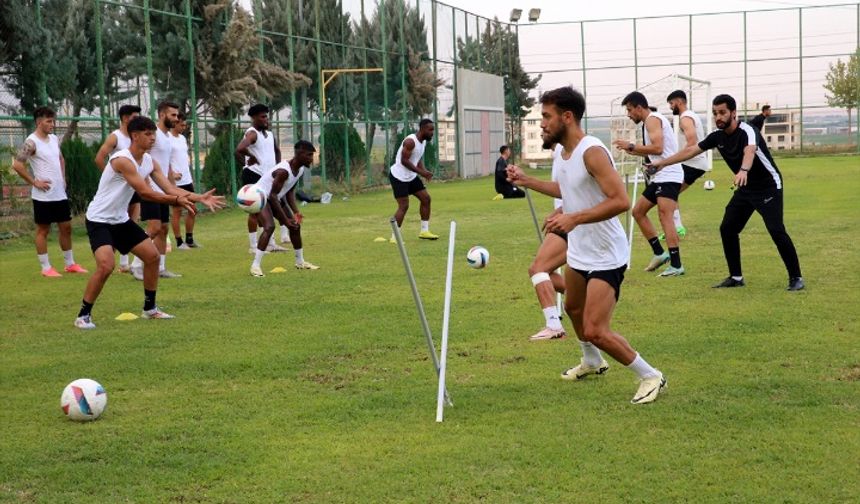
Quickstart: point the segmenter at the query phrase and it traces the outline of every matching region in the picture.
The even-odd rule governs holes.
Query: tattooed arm
[[[25,164],[36,152],[36,148],[35,143],[28,138],[19,148],[14,158],[12,166],[15,171],[29,184],[40,190],[46,191],[50,189],[50,182],[36,179],[29,173]]]

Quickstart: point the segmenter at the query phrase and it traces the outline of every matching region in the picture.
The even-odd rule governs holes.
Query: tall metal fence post
[[[798,7],[798,47],[799,55],[798,59],[799,67],[799,91],[800,113],[799,143],[801,154],[803,151],[803,133],[804,113],[803,90],[803,41],[802,37],[803,27],[803,9]],[[792,121],[789,113],[789,127],[791,129]],[[850,131],[850,124],[849,126],[849,133]]]
[[[103,64],[102,29],[100,8],[101,10],[101,4],[100,0],[93,0],[95,31],[97,70],[100,110],[100,121],[102,140],[107,136],[107,123],[106,123],[108,112],[106,104],[105,80]]]
[[[144,24],[145,38],[146,58],[147,80],[149,107],[149,114],[152,119],[156,121],[156,106],[154,96],[154,76],[152,56],[151,26],[150,21],[150,0],[144,0],[143,6],[144,12]]]
[[[388,72],[389,54],[387,49],[386,10],[386,0],[379,0],[377,9],[380,22],[382,58],[383,78],[383,112],[382,122],[385,133],[385,148],[384,163],[387,163],[390,158],[389,154],[390,144],[389,134],[390,122],[390,115],[388,89]]]
[[[638,89],[639,87],[638,66],[638,52],[637,29],[637,22],[636,18],[632,18],[633,26],[633,45],[634,67],[634,78],[635,88]]]
[[[48,102],[46,77],[44,73],[40,71],[38,82],[39,90],[39,105],[43,106],[47,106]],[[35,7],[36,23],[39,30],[41,31],[43,27],[41,11],[41,1],[37,0],[35,3]]]
[[[324,93],[323,89],[324,85],[322,71],[322,50],[320,34],[320,19],[319,0],[314,0],[314,9],[315,17],[314,30],[316,41],[316,54],[318,85],[318,101],[321,100]],[[326,158],[325,151],[325,118],[322,112],[322,103],[320,102],[317,108],[318,114],[320,154],[319,154],[321,169],[321,178],[323,189],[327,188]]]
[[[458,89],[457,81],[458,77],[458,53],[456,43],[457,39],[456,34],[456,9],[452,9],[452,21],[453,61],[454,68],[453,77],[453,97],[455,121],[455,143],[456,173],[458,176],[462,176],[462,157],[460,141],[461,123],[463,119],[460,114],[459,108]]]
[[[583,20],[580,24],[580,35],[582,70],[582,85],[583,87],[582,92],[583,96],[587,103],[587,97],[586,64],[585,39],[585,23]],[[588,112],[585,113],[583,125],[585,131],[588,131]]]
[[[433,62],[433,74],[438,76],[437,69],[437,61],[438,57],[437,48],[437,4],[436,0],[431,0],[431,22],[432,40]],[[438,129],[438,88],[434,88],[433,115],[433,119]],[[433,167],[434,176],[438,176],[441,158],[442,153],[439,148],[440,142],[437,136],[437,154],[435,164]],[[860,111],[858,111],[858,115],[860,115]]]

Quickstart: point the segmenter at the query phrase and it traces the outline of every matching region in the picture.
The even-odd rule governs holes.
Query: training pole
[[[428,322],[426,316],[422,300],[419,293],[408,258],[400,230],[395,218],[391,217],[390,222],[398,247],[410,285],[420,320],[426,339],[430,355],[436,372],[438,377],[440,371],[440,367]],[[454,405],[446,391],[445,396],[449,405]]]
[[[443,317],[441,346],[439,376],[437,399],[436,422],[442,422],[444,411],[446,391],[445,383],[448,340],[452,288],[456,225],[456,221],[451,221],[450,227],[445,292]]]
[[[632,262],[633,238],[633,231],[635,223],[632,217],[632,210],[631,213],[631,217],[629,222],[628,231],[628,243],[629,251],[627,269],[630,270]],[[639,166],[637,165],[634,172],[633,195],[631,201],[636,201],[636,197],[638,189],[639,170]]]
[[[538,221],[535,209],[530,195],[530,191],[526,188],[522,189],[524,190],[528,203],[539,243],[543,243],[543,237]]]

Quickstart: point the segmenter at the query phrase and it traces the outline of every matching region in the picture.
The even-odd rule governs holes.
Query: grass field
[[[0,245],[0,389],[3,399],[0,445],[0,501],[5,502],[638,502],[855,502],[860,492],[860,293],[860,227],[860,157],[783,159],[787,228],[796,243],[808,289],[789,294],[785,271],[758,215],[741,235],[747,288],[715,291],[709,287],[727,275],[717,228],[730,193],[730,172],[720,163],[714,173],[717,190],[690,189],[681,200],[688,233],[681,250],[687,275],[663,280],[641,270],[651,252],[639,234],[613,325],[669,379],[669,387],[656,403],[641,408],[628,404],[637,386],[633,374],[616,363],[605,376],[572,384],[559,379],[559,373],[580,359],[575,339],[530,344],[526,337],[544,324],[526,272],[537,244],[525,200],[494,202],[491,178],[433,185],[433,229],[444,238],[430,243],[417,240],[417,203],[410,210],[403,233],[435,336],[440,334],[448,221],[459,222],[448,368],[448,387],[454,400],[443,424],[434,423],[436,382],[396,246],[372,240],[389,234],[388,217],[395,208],[389,192],[381,191],[305,208],[306,258],[323,268],[315,272],[293,270],[291,253],[266,256],[264,270],[286,265],[288,273],[251,278],[243,214],[235,210],[202,217],[195,235],[204,249],[169,254],[168,266],[185,278],[160,282],[158,303],[177,320],[116,322],[119,312],[141,310],[142,286],[126,275],[113,275],[94,309],[95,332],[80,332],[72,326],[87,278],[42,279],[29,237]],[[98,422],[78,425],[63,418],[58,396],[68,381],[82,377],[98,379],[109,391],[109,408]],[[463,256],[474,244],[485,245],[493,255],[486,270],[469,270]],[[86,268],[94,265],[81,227],[74,234],[77,257]],[[54,238],[50,250],[55,265],[62,261]],[[536,197],[542,212],[551,209],[548,198]]]

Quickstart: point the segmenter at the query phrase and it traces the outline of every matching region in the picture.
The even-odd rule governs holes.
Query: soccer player
[[[704,139],[704,131],[699,115],[688,109],[686,93],[682,90],[676,90],[668,95],[667,101],[674,115],[679,116],[679,132],[677,132],[679,150],[687,146],[695,145]],[[703,153],[682,164],[684,178],[680,191],[682,193],[706,172],[710,170],[705,153]],[[672,217],[678,235],[682,237],[686,235],[686,229],[683,225],[679,209],[677,206]]]
[[[156,293],[159,274],[159,252],[155,244],[144,231],[129,218],[127,209],[133,193],[137,192],[144,201],[153,201],[163,204],[184,206],[190,213],[195,211],[194,203],[202,203],[212,210],[223,207],[225,203],[223,196],[216,196],[213,189],[204,194],[193,194],[178,188],[164,175],[157,163],[148,153],[156,142],[157,127],[153,121],[145,117],[136,117],[127,124],[131,142],[130,148],[113,154],[102,173],[97,191],[86,212],[86,226],[97,267],[87,284],[83,297],[81,308],[74,323],[79,329],[95,329],[91,314],[93,306],[114,268],[114,248],[124,255],[131,251],[143,264],[144,303],[142,317],[146,319],[169,319],[174,317],[160,310],[156,303]],[[146,182],[147,176],[162,190],[157,192]]]
[[[562,379],[581,379],[591,374],[601,375],[607,371],[609,366],[600,354],[601,349],[639,376],[640,384],[631,402],[636,405],[653,402],[667,382],[662,373],[647,363],[630,345],[626,339],[611,329],[611,317],[618,299],[628,259],[627,241],[624,230],[617,216],[629,208],[630,202],[623,182],[616,170],[608,149],[598,138],[586,135],[581,126],[581,119],[585,111],[585,98],[570,86],[549,91],[541,96],[542,112],[542,137],[545,144],[560,143],[563,149],[553,162],[558,165],[558,181],[543,181],[526,175],[518,166],[508,166],[509,181],[562,200],[562,210],[547,220],[546,229],[551,232],[568,232],[565,309],[572,321],[583,351],[582,363],[563,372]]]
[[[127,130],[127,126],[130,120],[140,115],[141,109],[139,106],[131,105],[122,105],[119,109],[120,127],[109,134],[99,149],[95,159],[96,164],[100,171],[104,169],[108,159],[111,155],[121,150],[127,149],[130,145],[131,141]],[[129,207],[129,212],[130,218],[134,223],[139,219],[140,213],[140,197],[135,193],[132,197]],[[119,271],[123,273],[130,273],[130,268],[127,254],[120,255]]]
[[[805,287],[796,250],[784,226],[782,177],[758,129],[737,120],[736,101],[730,95],[722,94],[715,97],[711,103],[717,129],[696,145],[689,146],[677,154],[666,159],[656,161],[650,166],[649,170],[661,170],[666,166],[689,159],[709,149],[717,148],[728,166],[734,174],[734,192],[726,208],[720,228],[721,238],[730,276],[713,287],[718,288],[744,287],[745,283],[742,272],[739,235],[754,212],[760,214],[786,268],[789,277],[787,291],[801,290]]]
[[[175,102],[163,101],[157,105],[158,122],[155,134],[155,143],[149,153],[169,183],[175,185],[175,175],[170,166],[171,154],[173,143],[170,136],[170,131],[175,125],[178,120],[179,106]],[[167,238],[169,229],[170,213],[169,205],[161,203],[156,200],[142,198],[141,209],[141,219],[147,222],[147,233],[152,239],[160,254],[159,271],[159,276],[163,278],[178,278],[183,276],[166,269]],[[143,263],[140,257],[135,257],[131,266],[131,272],[135,279],[143,281]],[[159,193],[164,193],[163,189],[151,179],[149,184],[153,190]]]
[[[175,182],[178,187],[190,193],[194,192],[193,180],[190,170],[190,163],[188,151],[188,144],[184,134],[187,124],[185,114],[180,112],[177,116],[177,121],[171,131],[170,138],[173,144],[171,150],[171,167],[174,172]],[[200,247],[194,240],[193,235],[195,220],[195,213],[186,212],[185,223],[186,232],[184,242],[181,236],[180,222],[182,215],[183,208],[175,205],[172,209],[172,217],[171,222],[177,248],[183,250]]]
[[[409,196],[414,195],[420,202],[419,210],[421,223],[419,238],[429,240],[437,240],[439,236],[429,231],[429,222],[431,210],[431,197],[419,177],[422,176],[429,182],[434,175],[429,170],[425,169],[422,158],[428,142],[433,138],[435,126],[432,120],[426,118],[419,121],[419,128],[417,133],[408,135],[403,141],[398,149],[394,162],[389,171],[389,178],[394,196],[397,202],[398,206],[394,216],[400,228],[409,207]],[[393,233],[390,243],[396,243]]]
[[[66,190],[65,163],[57,136],[53,134],[56,113],[48,107],[38,107],[33,114],[36,130],[28,136],[18,150],[12,164],[13,169],[31,186],[31,196],[36,227],[35,246],[43,277],[62,277],[50,263],[47,246],[47,239],[52,223],[57,223],[60,248],[63,253],[66,273],[88,273],[85,269],[75,262],[72,249],[71,226],[71,212]],[[29,163],[33,176],[28,171],[25,163]]]
[[[764,105],[761,110],[761,113],[756,116],[748,121],[747,121],[750,125],[754,127],[760,132],[763,130],[766,120],[770,117],[772,113],[770,105]]]
[[[545,318],[545,327],[530,337],[530,341],[549,340],[565,338],[566,333],[562,325],[559,311],[555,301],[555,292],[564,294],[565,288],[564,277],[555,271],[566,263],[567,243],[567,233],[559,231],[547,232],[528,271],[530,277]],[[551,149],[553,162],[551,181],[558,182],[558,168],[562,164],[554,162],[562,150],[561,144],[544,144],[542,148]],[[552,217],[562,213],[562,200],[554,197],[554,204],[555,210],[546,217],[544,224],[545,230],[548,220]]]
[[[644,191],[632,210],[632,214],[645,238],[649,243],[654,254],[644,271],[653,271],[669,261],[670,265],[658,276],[669,277],[684,275],[685,271],[681,262],[679,246],[679,237],[673,222],[673,216],[683,180],[683,171],[680,165],[671,165],[660,171],[648,182]],[[614,144],[619,150],[624,150],[630,154],[655,159],[662,159],[677,153],[677,139],[669,121],[663,115],[649,109],[647,99],[642,93],[634,91],[628,94],[622,101],[622,105],[626,107],[628,117],[637,124],[644,123],[643,132],[644,144],[635,144],[622,139],[615,140]],[[664,251],[656,231],[647,214],[656,205],[658,209],[658,214],[661,226],[666,237],[668,252]]]
[[[277,140],[269,129],[268,107],[263,104],[255,104],[249,108],[248,115],[251,119],[253,125],[247,129],[243,138],[235,149],[235,155],[238,162],[242,163],[244,167],[241,175],[242,185],[256,184],[264,174],[281,161],[281,152]],[[258,224],[256,216],[249,215],[247,221],[249,252],[255,255],[258,239],[257,234]],[[282,252],[287,250],[271,241],[267,246],[267,251]],[[281,224],[281,241],[286,242],[288,233],[285,220]]]
[[[286,222],[289,229],[289,237],[295,250],[295,266],[298,269],[316,270],[320,268],[304,260],[301,233],[302,214],[298,210],[295,195],[296,185],[305,171],[313,163],[313,156],[316,151],[313,144],[305,140],[301,140],[294,145],[295,157],[288,162],[280,162],[266,172],[255,185],[267,195],[267,203],[260,212],[254,215],[263,229],[258,241],[255,257],[250,269],[251,276],[264,277],[261,263],[274,230],[274,221],[276,217],[282,222]],[[287,206],[281,205],[285,199]]]
[[[496,162],[494,175],[495,189],[497,194],[493,200],[504,199],[521,198],[525,197],[525,192],[507,181],[507,175],[506,168],[511,155],[510,147],[504,145],[499,148],[500,156]]]

